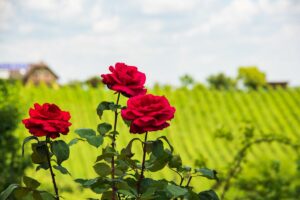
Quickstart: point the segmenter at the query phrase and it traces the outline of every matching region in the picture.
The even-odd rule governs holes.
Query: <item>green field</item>
[[[223,141],[215,138],[214,134],[217,128],[222,126],[238,134],[239,126],[246,121],[251,122],[257,129],[258,134],[269,133],[287,136],[296,140],[300,135],[300,89],[295,88],[252,91],[248,92],[242,91],[223,91],[200,89],[189,90],[184,88],[175,90],[167,89],[155,89],[150,92],[159,95],[165,95],[176,109],[175,119],[171,122],[171,126],[163,131],[149,134],[151,139],[165,134],[174,146],[176,152],[180,153],[185,164],[194,165],[194,160],[203,156],[207,159],[208,167],[216,169],[222,175],[224,169],[231,160],[236,150],[236,144]],[[95,111],[99,101],[114,101],[116,97],[112,92],[105,89],[85,89],[64,87],[57,89],[27,87],[21,89],[21,101],[25,112],[35,103],[54,102],[65,110],[71,111],[73,126],[68,136],[61,138],[68,141],[75,137],[74,128],[96,128],[100,121]],[[63,188],[65,199],[83,199],[83,197],[92,196],[88,191],[83,192],[76,188],[76,184],[69,181],[76,178],[91,178],[95,175],[91,166],[101,149],[96,149],[84,143],[79,143],[71,148],[71,157],[64,165],[71,171],[72,177],[60,175],[57,176],[59,188]],[[292,154],[286,156],[292,150],[277,144],[266,145],[262,144],[252,149],[248,160],[280,159],[288,166],[292,159]],[[135,135],[129,134],[128,129],[121,120],[118,127],[120,133],[117,144],[118,148],[124,147]],[[43,171],[36,173],[31,169],[26,172],[43,183],[51,179],[47,172]],[[198,190],[208,188],[211,181],[196,179],[192,183]],[[176,179],[176,175],[171,171],[166,169],[155,176],[162,178]],[[29,135],[21,123],[16,133],[22,138]],[[104,113],[103,121],[112,122],[111,115]],[[141,157],[141,153],[136,149],[137,158]],[[124,106],[126,101],[123,96],[121,101]],[[51,192],[52,186],[46,186]]]

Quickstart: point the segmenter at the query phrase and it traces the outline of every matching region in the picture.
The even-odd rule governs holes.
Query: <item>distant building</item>
[[[3,79],[22,79],[23,75],[24,76],[29,65],[27,64],[0,64],[0,78]]]
[[[35,85],[39,85],[40,83],[44,83],[50,86],[51,85],[57,83],[58,77],[45,63],[41,62],[40,63],[30,64],[0,64],[0,78],[5,79],[9,79],[20,80],[25,84],[31,83]]]
[[[45,63],[41,62],[40,63],[34,64],[29,65],[29,66],[26,73],[23,78],[23,81],[25,84],[32,83],[35,85],[37,85],[41,83],[46,83],[47,85],[51,85],[56,83],[58,79],[58,77]]]
[[[277,82],[274,81],[266,83],[273,88],[281,87],[282,88],[287,88],[288,86],[288,82],[284,81],[279,82],[281,81],[275,81]]]

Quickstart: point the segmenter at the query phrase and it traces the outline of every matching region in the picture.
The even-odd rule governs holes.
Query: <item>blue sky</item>
[[[203,82],[209,75],[222,72],[235,77],[238,66],[256,65],[267,74],[268,79],[274,81],[289,81],[293,85],[300,85],[300,2],[296,0],[169,0],[115,0],[111,1],[97,0],[0,0],[0,63],[23,63],[43,61],[49,64],[60,77],[62,82],[77,79],[85,79],[90,76],[106,73],[108,66],[120,61],[131,65],[135,65],[147,74],[147,82],[150,86],[155,82],[178,84],[178,77],[186,73],[190,74],[196,79]]]

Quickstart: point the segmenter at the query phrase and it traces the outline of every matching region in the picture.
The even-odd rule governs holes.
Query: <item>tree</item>
[[[187,87],[192,86],[195,82],[192,76],[187,74],[186,74],[182,76],[181,75],[180,80],[181,84],[183,87]]]
[[[233,79],[229,77],[222,73],[220,73],[218,74],[209,76],[207,80],[209,84],[210,87],[216,89],[224,89],[228,90],[229,89],[236,88],[236,80]]]
[[[94,77],[91,77],[84,82],[86,83],[90,86],[96,88],[100,86],[103,86],[102,80],[101,78],[97,76],[92,76]]]
[[[18,87],[16,83],[11,83],[4,80],[0,80],[0,135],[0,172],[0,191],[7,187],[10,183],[20,183],[21,175],[27,164],[23,161],[19,152],[20,147],[20,143],[18,139],[12,134],[16,128],[20,120],[20,112],[19,100]]]
[[[265,86],[267,82],[266,81],[266,74],[261,71],[255,66],[246,66],[244,67],[240,67],[238,73],[238,79],[243,81],[244,86],[250,89],[257,89],[257,88]]]

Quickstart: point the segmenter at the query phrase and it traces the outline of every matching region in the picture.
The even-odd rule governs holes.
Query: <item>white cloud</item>
[[[284,14],[287,12],[291,13],[290,14],[294,13],[298,13],[299,15],[300,9],[300,3],[295,0],[296,1],[290,0],[259,0],[258,3],[263,12],[273,15],[276,14]]]
[[[135,0],[135,4],[136,2],[141,8],[144,13],[149,14],[159,14],[163,13],[180,12],[188,11],[193,9],[197,2],[195,1],[197,0]]]
[[[214,11],[216,12],[212,14],[207,21],[198,27],[192,29],[187,32],[187,35],[191,36],[199,33],[208,33],[216,29],[220,30],[221,29],[224,31],[231,31],[239,29],[239,26],[246,24],[251,22],[258,13],[259,15],[259,9],[258,5],[254,2],[250,0],[233,0],[230,4],[223,8],[219,11]]]
[[[21,2],[25,7],[30,9],[33,10],[50,11],[51,11],[55,10],[58,6],[59,0],[28,0],[26,1],[21,1]]]
[[[15,11],[13,7],[12,3],[7,0],[0,0],[0,31],[5,31],[11,29],[10,22],[15,16]]]
[[[30,23],[26,23],[28,24],[21,24],[18,28],[19,32],[23,34],[28,34],[33,32],[35,28],[35,25]]]
[[[92,6],[90,13],[90,18],[92,21],[100,19],[103,15],[103,10],[102,6],[103,7],[100,3],[99,1],[98,3]]]
[[[79,17],[80,15],[83,11],[83,0],[28,0],[24,1],[21,1],[21,4],[27,9],[34,11],[41,12],[43,16],[49,19],[55,20],[59,19],[60,20],[65,20],[74,19],[74,17]]]
[[[98,33],[112,32],[117,30],[119,26],[120,22],[120,21],[119,17],[115,16],[114,17],[103,19],[96,21],[92,24],[92,30]]]
[[[161,31],[164,26],[162,21],[158,20],[152,20],[146,23],[147,29],[148,31],[157,32]]]

